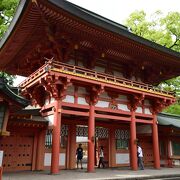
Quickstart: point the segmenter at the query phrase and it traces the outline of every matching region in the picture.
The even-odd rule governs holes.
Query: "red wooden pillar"
[[[115,167],[116,165],[116,161],[115,163],[116,159],[115,161],[116,151],[115,134],[115,128],[111,127],[109,129],[109,167]]]
[[[56,99],[56,101],[54,103],[54,123],[52,135],[52,150],[51,167],[51,173],[53,174],[57,174],[59,171],[59,162],[60,146],[60,138],[61,122],[61,101],[60,99]]]
[[[137,151],[136,136],[136,123],[135,116],[135,112],[136,111],[132,110],[131,115],[130,131],[131,136],[130,139],[131,157],[130,155],[131,159],[131,166],[132,170],[136,170],[138,169],[137,162]]]
[[[76,125],[74,124],[72,124],[68,126],[69,128],[68,134],[68,138],[69,154],[69,167],[67,168],[72,169],[76,168],[75,167],[76,157]]]
[[[87,168],[88,172],[94,172],[94,167],[95,159],[94,161],[95,151],[94,147],[95,143],[94,145],[95,141],[94,143],[95,139],[95,114],[94,116],[95,111],[94,110],[95,108],[93,103],[90,103],[89,115],[88,126],[88,170]]]
[[[154,162],[154,166],[156,169],[160,169],[160,159],[159,148],[158,133],[157,120],[157,116],[156,114],[152,115],[154,116],[153,121],[152,129],[153,145]]]

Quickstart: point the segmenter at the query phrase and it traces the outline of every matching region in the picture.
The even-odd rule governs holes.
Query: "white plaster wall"
[[[98,101],[98,103],[94,106],[99,107],[105,108],[109,107],[109,102],[103,101]]]
[[[3,156],[4,151],[0,150],[0,165],[2,168]]]
[[[136,111],[134,112],[141,113],[142,113],[142,107],[137,107]]]
[[[116,164],[128,164],[130,162],[129,159],[129,153],[116,153]]]
[[[151,113],[149,108],[145,108],[144,111],[145,114],[151,114],[149,115],[153,114]]]
[[[88,105],[88,104],[85,99],[86,98],[80,97],[78,97],[78,104],[87,105]]]
[[[74,96],[66,95],[65,99],[63,99],[63,102],[74,103]]]
[[[44,166],[51,166],[51,159],[52,153],[45,153],[44,162]],[[59,160],[59,165],[64,166],[65,166],[65,160],[66,154],[64,153],[59,153],[60,157]]]
[[[123,111],[128,111],[129,112],[130,111],[127,106],[128,105],[122,104],[118,104],[118,109],[125,110]]]
[[[49,126],[52,126],[54,123],[54,115],[50,115],[43,118],[48,121],[49,121]]]
[[[173,164],[176,166],[180,166],[180,160],[173,160]]]

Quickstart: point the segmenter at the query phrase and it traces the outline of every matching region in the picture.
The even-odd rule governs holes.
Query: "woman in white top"
[[[143,154],[142,149],[139,145],[138,143],[137,148],[137,153],[138,161],[138,165],[142,171],[143,169],[144,171],[143,158]]]
[[[98,167],[99,169],[102,163],[103,169],[105,167],[104,160],[104,154],[103,149],[104,151],[103,146],[100,147],[99,159],[99,163]]]

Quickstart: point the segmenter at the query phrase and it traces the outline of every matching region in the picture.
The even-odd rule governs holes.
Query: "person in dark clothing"
[[[105,168],[104,157],[104,149],[102,145],[100,148],[99,159],[99,163],[98,167],[99,169],[102,163],[103,168]]]
[[[79,146],[76,151],[77,161],[77,168],[80,168],[78,166],[80,161],[81,166],[81,169],[83,169],[82,164],[83,155],[83,151],[82,144],[79,144]]]

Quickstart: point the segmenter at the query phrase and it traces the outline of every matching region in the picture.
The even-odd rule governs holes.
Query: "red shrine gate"
[[[140,139],[145,150],[145,161],[148,164],[153,164],[155,168],[160,169],[160,164],[157,123],[157,113],[174,102],[175,98],[173,93],[160,90],[152,85],[158,84],[162,81],[180,75],[179,71],[180,63],[178,54],[166,48],[150,42],[131,33],[125,26],[118,24],[66,1],[46,0],[30,1],[26,0],[20,2],[19,8],[8,32],[2,40],[0,44],[1,49],[0,58],[0,69],[9,73],[21,75],[28,77],[20,86],[23,96],[30,100],[33,106],[39,106],[41,114],[49,123],[49,131],[45,138],[50,138],[51,144],[46,143],[46,148],[44,148],[45,133],[32,131],[36,138],[34,141],[37,147],[37,151],[33,150],[32,170],[42,170],[50,167],[52,175],[58,173],[60,168],[74,169],[75,165],[76,133],[76,126],[82,126],[87,127],[88,145],[88,172],[94,172],[95,157],[95,149],[96,127],[100,127],[108,129],[108,140],[102,139],[100,143],[105,144],[107,151],[107,162],[109,167],[123,166],[130,165],[133,170],[137,170],[137,139]],[[63,125],[68,126],[68,134],[60,134],[66,131],[61,132]],[[149,126],[149,134],[141,132]],[[29,164],[29,161],[20,164]],[[152,151],[148,148],[152,145]],[[146,137],[146,144],[144,141]]]
[[[109,76],[104,76],[101,74],[81,68],[56,62],[50,62],[38,70],[28,78],[21,84],[22,92],[27,99],[30,95],[33,100],[34,104],[39,104],[41,107],[41,114],[50,122],[50,126],[53,126],[52,137],[52,155],[48,157],[51,161],[51,172],[58,172],[59,167],[62,155],[64,162],[63,166],[71,169],[75,167],[76,129],[76,125],[84,125],[88,127],[88,171],[94,171],[94,161],[95,151],[94,147],[95,143],[95,126],[105,127],[109,129],[108,155],[107,157],[109,166],[111,167],[118,166],[118,164],[125,165],[131,164],[132,169],[137,170],[136,141],[137,141],[136,126],[143,124],[152,126],[152,142],[142,144],[147,151],[145,158],[145,162],[152,164],[153,163],[156,169],[160,167],[157,124],[156,113],[166,106],[170,104],[174,99],[171,94],[164,94],[158,90],[146,85],[127,80],[125,81],[115,77]],[[124,150],[120,150],[115,146],[125,147],[121,141],[116,140],[118,125],[121,129],[128,130],[130,137],[129,141]],[[65,150],[59,147],[60,141],[60,130],[63,124],[69,125],[68,129],[70,133],[67,138],[68,142]],[[149,150],[149,146],[153,146],[153,157]],[[59,152],[65,153],[61,155],[59,161]],[[120,164],[123,158],[124,164]]]

